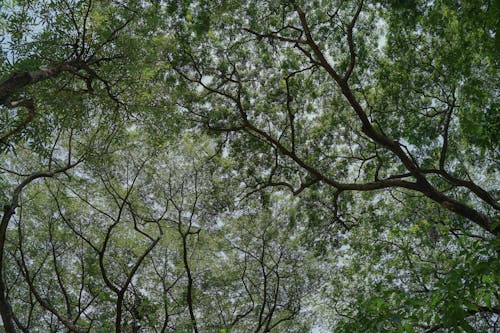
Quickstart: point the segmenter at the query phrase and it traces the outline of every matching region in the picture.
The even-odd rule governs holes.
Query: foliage
[[[498,1],[418,0],[330,1],[129,1],[49,0],[45,1],[3,1],[0,6],[1,51],[0,56],[0,202],[3,210],[0,228],[0,314],[6,332],[311,332],[497,332],[499,317],[499,240],[498,165],[500,137]]]

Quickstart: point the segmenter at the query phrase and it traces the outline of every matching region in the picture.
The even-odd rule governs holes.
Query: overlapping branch
[[[318,66],[325,70],[334,81],[361,124],[361,130],[370,140],[393,154],[408,172],[398,175],[390,176],[384,179],[379,179],[378,173],[382,164],[378,163],[375,181],[363,183],[343,183],[329,177],[321,170],[317,168],[296,152],[294,133],[292,135],[292,144],[291,148],[254,123],[243,106],[242,97],[242,83],[235,74],[236,82],[229,82],[235,86],[236,93],[221,89],[221,85],[215,88],[203,83],[201,70],[197,68],[197,77],[190,77],[182,72],[183,77],[199,84],[210,92],[225,98],[231,102],[240,116],[239,123],[225,127],[220,127],[213,124],[206,118],[206,126],[211,129],[229,132],[234,131],[243,131],[272,146],[281,154],[291,159],[314,179],[334,187],[340,191],[370,191],[397,187],[406,189],[420,193],[439,204],[444,208],[472,221],[484,229],[496,235],[500,232],[500,226],[493,227],[493,223],[491,218],[478,210],[465,203],[461,202],[446,194],[431,183],[427,176],[431,173],[436,173],[452,184],[465,187],[491,207],[498,210],[499,206],[496,200],[485,190],[475,183],[457,178],[449,174],[444,168],[447,149],[448,132],[452,111],[452,107],[447,113],[444,130],[444,142],[439,160],[440,170],[427,170],[422,168],[404,145],[375,127],[347,81],[355,69],[356,57],[354,38],[355,25],[363,7],[363,1],[360,1],[352,18],[347,25],[347,40],[350,58],[349,64],[345,73],[341,74],[328,62],[321,48],[316,42],[305,12],[297,5],[293,6],[301,26],[300,39],[288,37],[280,34],[287,29],[282,29],[277,32],[260,33],[248,30],[259,39],[270,39],[292,44],[302,52],[314,67]],[[294,190],[293,186],[285,182],[269,180],[264,186],[284,186]],[[290,108],[289,99],[287,99],[287,107],[289,118],[293,121]]]

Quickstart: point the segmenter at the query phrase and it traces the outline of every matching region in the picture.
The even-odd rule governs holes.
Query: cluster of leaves
[[[0,228],[0,314],[6,332],[304,332],[320,330],[342,332],[496,332],[500,319],[499,296],[498,144],[500,131],[498,1],[419,0],[403,1],[284,0],[250,1],[129,1],[49,0],[1,2],[0,13],[1,46],[0,59],[0,201],[3,210]]]

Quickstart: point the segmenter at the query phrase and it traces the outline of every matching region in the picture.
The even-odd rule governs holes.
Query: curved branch
[[[364,2],[365,1],[361,0],[359,4],[356,12],[354,16],[349,24],[347,28],[347,39],[350,56],[350,61],[347,69],[345,74],[344,75],[342,80],[347,81],[351,75],[355,66],[356,60],[355,46],[353,38],[353,30],[357,20],[361,12]]]
[[[39,304],[45,309],[50,312],[58,318],[61,323],[70,331],[76,333],[83,333],[84,331],[79,328],[71,322],[71,320],[62,315],[60,312],[38,293],[33,282],[34,277],[30,277],[29,271],[26,262],[23,250],[22,249],[22,233],[19,233],[19,248],[21,255],[21,259],[18,263],[24,276],[29,288],[30,293],[34,295]]]
[[[12,130],[0,137],[0,144],[6,143],[9,138],[17,134],[22,130],[34,119],[35,115],[35,103],[31,100],[24,100],[20,101],[11,102],[6,106],[9,108],[14,108],[22,106],[28,109],[28,114],[22,122]]]
[[[419,166],[408,153],[404,151],[401,144],[377,130],[372,125],[367,114],[355,96],[346,80],[340,77],[327,61],[318,45],[315,42],[311,33],[305,14],[297,4],[294,7],[299,16],[304,31],[310,46],[316,57],[320,60],[320,64],[335,81],[362,124],[362,132],[375,142],[394,153],[400,160],[405,167],[417,181],[412,184],[411,188],[423,194],[443,207],[474,222],[487,231],[496,235],[500,233],[500,225],[493,228],[492,220],[487,216],[467,205],[453,199],[441,192],[428,181],[425,174]]]
[[[75,163],[66,165],[65,167],[51,171],[39,172],[33,174],[25,178],[14,190],[9,204],[4,205],[3,210],[3,214],[0,225],[0,315],[1,315],[6,333],[15,333],[16,329],[14,323],[12,308],[7,298],[6,291],[6,287],[3,280],[4,254],[6,236],[8,225],[18,206],[20,196],[24,188],[36,180],[42,178],[49,178],[61,173],[63,173],[79,164],[82,161],[78,161]]]
[[[0,104],[4,105],[8,105],[13,94],[14,94],[27,86],[49,79],[53,78],[65,71],[73,71],[77,68],[70,62],[65,62],[51,65],[46,68],[33,71],[27,71],[12,73],[7,79],[0,83]]]

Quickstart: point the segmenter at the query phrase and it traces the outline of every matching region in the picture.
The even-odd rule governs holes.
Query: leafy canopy
[[[2,211],[0,229],[0,312],[5,332],[305,332],[314,331],[359,332],[494,332],[499,328],[499,240],[498,165],[500,136],[498,1],[419,0],[329,1],[130,1],[48,0],[44,1],[3,1],[0,6],[0,200]]]

